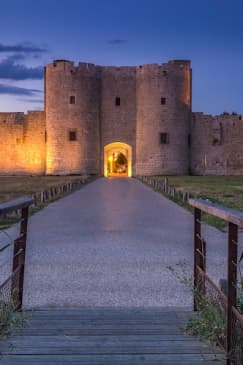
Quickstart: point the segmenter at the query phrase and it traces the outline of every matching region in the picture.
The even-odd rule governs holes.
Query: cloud
[[[36,67],[29,67],[19,63],[18,61],[25,59],[25,56],[22,54],[18,54],[18,53],[10,56],[0,61],[0,79],[22,80],[31,79],[42,79],[43,77],[43,67],[40,66]]]
[[[0,94],[15,95],[19,95],[34,96],[42,92],[41,90],[34,89],[30,89],[13,86],[4,84],[0,84]]]
[[[12,55],[7,57],[7,58],[2,59],[1,62],[2,64],[2,62],[6,62],[13,63],[17,61],[26,59],[26,56],[24,54],[18,53],[16,53]]]
[[[42,103],[43,105],[44,101],[43,99],[33,99],[28,98],[24,99],[17,99],[18,101],[30,103]]]
[[[125,39],[112,39],[108,41],[109,44],[114,45],[119,45],[129,42]]]
[[[0,43],[0,53],[7,52],[12,52],[29,53],[42,53],[47,52],[47,49],[36,46],[31,43],[27,42],[23,43],[22,43],[14,45],[8,45]]]

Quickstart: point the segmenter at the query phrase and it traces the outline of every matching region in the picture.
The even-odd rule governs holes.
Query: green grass
[[[73,176],[10,176],[0,176],[0,203],[24,196],[30,196],[35,193],[50,189],[52,187],[54,187],[85,177],[80,175]],[[20,219],[14,216],[0,217],[0,230],[5,230]],[[39,202],[38,207],[30,208],[30,215],[41,209],[49,203],[40,204]],[[64,193],[62,197],[68,194],[70,193]],[[55,200],[60,197],[52,199]]]
[[[55,186],[61,185],[65,183],[73,181],[84,176],[10,176],[12,177],[6,176],[0,176],[0,202],[2,202],[17,198],[23,196],[29,196],[35,193],[43,191]]]
[[[169,184],[176,187],[183,191],[188,191],[195,195],[202,197],[235,209],[243,211],[243,176],[169,176],[168,179]],[[154,178],[161,180],[165,178],[160,176]]]
[[[25,322],[27,319],[27,317],[23,311],[16,313],[15,310],[15,305],[12,299],[6,304],[6,302],[1,308],[1,304],[0,307],[0,339],[7,337],[11,334],[10,333],[17,329],[24,327]]]
[[[168,184],[179,190],[189,192],[195,196],[210,200],[221,205],[241,211],[243,211],[243,176],[168,176]],[[208,215],[204,215],[204,221],[209,224],[214,226],[220,229],[224,229],[227,223],[216,217]],[[192,210],[192,208],[186,203],[180,201],[176,198],[170,198],[187,209]],[[160,181],[164,180],[165,176],[154,176],[153,178]]]

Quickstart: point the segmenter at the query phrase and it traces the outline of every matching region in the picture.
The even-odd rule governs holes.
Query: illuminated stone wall
[[[191,129],[191,173],[197,175],[243,175],[243,121],[241,116],[237,115],[228,115],[223,114],[216,116],[207,115],[202,113],[193,113]]]
[[[44,112],[38,111],[31,111],[27,114],[21,113],[0,113],[0,173],[3,175],[24,175],[35,174],[40,175],[45,174],[45,121]]]

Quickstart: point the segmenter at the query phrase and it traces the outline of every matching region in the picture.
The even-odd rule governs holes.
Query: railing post
[[[200,240],[200,251],[198,251],[198,265],[202,270],[205,274],[206,272],[206,242],[202,237]],[[204,275],[198,283],[197,282],[198,287],[198,291],[199,295],[204,295],[206,294],[205,277]]]
[[[196,290],[197,292],[198,284],[198,280],[197,267],[199,264],[198,255],[198,251],[200,248],[201,227],[201,210],[197,208],[195,208],[194,211],[194,311],[197,311]]]
[[[14,248],[13,259],[12,270],[13,274],[20,266],[20,268],[16,275],[16,282],[13,282],[12,287],[12,294],[14,298],[17,295],[18,306],[17,309],[22,308],[23,294],[24,275],[25,263],[26,243],[27,237],[28,214],[28,207],[24,207],[21,211],[20,235],[14,242]]]
[[[232,223],[229,223],[228,240],[228,280],[227,303],[227,365],[229,365],[233,362],[231,360],[232,346],[232,306],[236,307],[237,303],[237,253],[238,231],[238,226]]]

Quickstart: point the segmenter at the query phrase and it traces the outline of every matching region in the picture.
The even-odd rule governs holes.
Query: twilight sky
[[[43,109],[43,76],[42,67],[54,59],[65,59],[90,62],[102,65],[138,65],[146,63],[164,63],[171,59],[188,59],[192,60],[193,78],[193,111],[203,111],[207,113],[217,114],[225,111],[243,113],[243,0],[237,0],[85,0],[1,0],[0,45],[0,111],[21,111]]]

